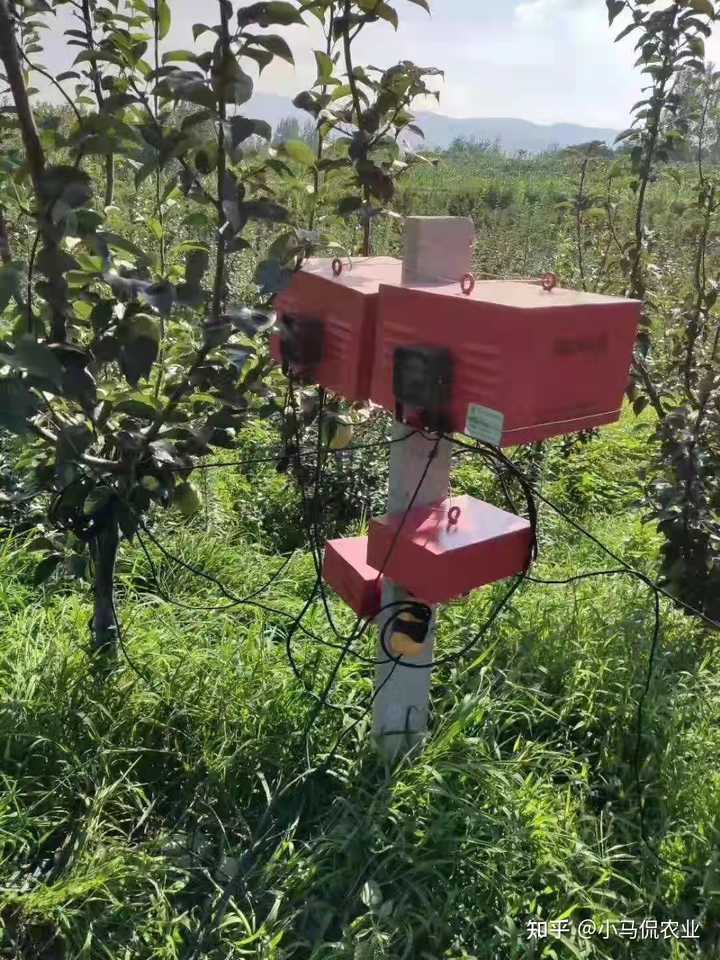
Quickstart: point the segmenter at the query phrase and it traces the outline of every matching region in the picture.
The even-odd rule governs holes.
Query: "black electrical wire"
[[[372,620],[367,620],[361,628],[362,618],[358,618],[351,632],[346,639],[344,648],[333,667],[320,698],[320,707],[313,712],[306,725],[304,735],[306,741],[322,707],[326,702],[341,666],[351,651],[353,642],[358,638],[358,633],[363,634]],[[440,438],[437,438],[428,456],[427,461],[407,505],[387,554],[374,582],[378,583],[381,579],[393,552],[406,521],[415,504],[424,484],[440,444]],[[322,579],[322,571],[318,568],[320,590],[328,621],[335,630]],[[387,608],[395,606],[394,602],[381,608],[375,616],[380,617]],[[310,530],[311,535],[317,536],[317,530],[314,528]],[[324,395],[321,391],[320,400],[322,409]],[[317,432],[320,438],[320,424]],[[316,482],[320,481],[316,473]]]
[[[320,387],[318,396],[317,429],[317,438],[315,456],[315,478],[311,513],[302,470],[298,471],[297,477],[302,499],[303,521],[316,573],[316,577],[313,589],[298,617],[287,632],[285,642],[286,655],[294,674],[298,677],[299,672],[292,648],[293,639],[301,625],[303,618],[312,605],[319,591],[322,600],[326,618],[336,638],[342,642],[340,651],[329,677],[321,694],[316,695],[318,705],[306,724],[304,736],[306,744],[310,729],[319,713],[329,702],[329,696],[336,677],[351,648],[360,619],[358,619],[350,635],[345,639],[335,626],[326,596],[322,575],[322,557],[318,537],[317,521],[319,490],[322,467],[323,446],[322,441],[322,420],[324,409],[325,391]],[[288,395],[292,410],[298,448],[302,447],[299,432],[299,417],[295,402],[294,384],[289,380]]]
[[[320,538],[317,523],[318,506],[322,468],[322,416],[324,411],[325,393],[321,387],[318,396],[318,428],[312,512],[308,508],[308,498],[303,477],[299,477],[307,537],[310,543],[317,576],[316,587],[321,596],[327,621],[338,639],[343,639],[334,622],[322,579]],[[327,699],[344,660],[351,654],[358,655],[351,649],[354,641],[363,635],[371,623],[389,609],[396,608],[415,611],[422,606],[430,617],[431,613],[427,605],[414,601],[404,601],[399,604],[393,603],[381,607],[375,617],[363,623],[362,618],[358,618],[352,630],[345,640],[341,653],[333,667],[319,702],[320,710]],[[434,437],[434,444],[416,487],[408,503],[376,579],[380,580],[396,546],[408,516],[416,502],[441,442],[442,437]],[[311,715],[305,730],[306,739],[319,713],[318,709]],[[295,424],[299,423],[294,397],[294,391],[290,390],[291,401]],[[392,662],[394,670],[398,662],[398,657],[391,656],[387,661],[375,660],[376,666]],[[292,657],[291,651],[292,629],[288,636],[288,657]],[[312,603],[312,595],[302,613],[301,618]],[[406,436],[398,439],[403,441],[413,435],[415,431],[410,431]],[[395,617],[388,619],[388,624],[393,624]],[[299,434],[296,438],[299,449],[300,441]]]
[[[244,597],[235,597],[230,603],[222,605],[199,605],[187,604],[169,597],[166,591],[161,588],[156,568],[153,560],[138,529],[136,535],[152,573],[154,582],[160,595],[166,600],[181,608],[189,610],[203,610],[209,612],[221,612],[232,609],[241,605],[248,605],[253,600],[268,590],[288,568],[295,556],[295,551],[287,556],[283,562],[267,581]],[[157,539],[151,534],[146,525],[142,521],[141,528],[161,552],[174,563],[184,563],[180,559],[170,554],[162,547]],[[214,582],[219,585],[225,594],[229,595],[227,589],[215,578]],[[192,572],[197,575],[202,575],[193,567]]]
[[[640,766],[644,723],[644,710],[651,686],[661,635],[661,619],[660,596],[664,596],[675,605],[696,616],[712,627],[720,630],[720,625],[695,607],[679,599],[641,571],[634,568],[565,511],[539,492],[536,487],[509,458],[493,445],[482,442],[476,447],[452,437],[453,442],[488,459],[501,463],[522,483],[524,487],[578,532],[597,546],[607,555],[621,565],[620,570],[595,571],[556,581],[536,580],[537,584],[562,585],[602,576],[627,575],[639,580],[652,591],[654,602],[654,620],[644,684],[637,705],[635,739],[632,765],[639,806],[640,835],[644,845],[659,864],[686,873],[690,872],[685,866],[667,860],[659,853],[648,836]]]
[[[315,453],[315,468],[312,500],[309,500],[302,470],[298,471],[297,478],[301,496],[305,534],[309,544],[317,578],[316,592],[320,593],[327,621],[336,638],[346,643],[347,639],[338,630],[333,619],[325,591],[322,576],[322,549],[320,545],[318,522],[320,484],[323,462],[324,446],[322,442],[322,419],[324,414],[325,392],[323,388],[318,388],[317,437]],[[300,449],[299,419],[295,399],[293,383],[289,381],[289,395],[296,431],[297,449]]]
[[[383,605],[375,618],[364,620],[360,617],[342,644],[334,644],[314,635],[303,626],[303,620],[319,592],[322,596],[326,617],[338,639],[344,639],[334,624],[322,581],[321,556],[317,518],[324,451],[319,423],[315,457],[315,471],[312,510],[308,509],[307,492],[300,477],[308,537],[317,575],[315,584],[300,613],[294,616],[253,600],[276,580],[292,559],[292,554],[267,583],[245,598],[236,597],[216,578],[170,554],[141,522],[146,535],[165,556],[199,576],[215,584],[232,602],[227,605],[202,609],[229,609],[245,603],[293,620],[286,636],[285,645],[288,661],[295,676],[319,703],[304,731],[306,739],[314,722],[322,708],[343,709],[329,701],[329,694],[342,664],[348,655],[375,666],[392,663],[392,669],[370,699],[369,705],[356,721],[343,731],[327,757],[332,757],[347,734],[359,724],[371,708],[375,699],[399,665],[412,669],[429,669],[458,661],[475,647],[499,617],[524,581],[545,585],[564,585],[601,576],[632,575],[653,590],[655,602],[655,620],[644,687],[638,702],[633,766],[640,805],[641,835],[644,843],[658,861],[677,869],[685,869],[676,864],[671,864],[657,853],[647,835],[640,768],[640,755],[642,747],[644,708],[651,687],[661,630],[660,594],[717,629],[719,625],[695,608],[683,602],[626,562],[559,507],[541,494],[523,471],[497,448],[481,442],[474,446],[450,437],[445,437],[468,452],[478,454],[495,469],[505,495],[513,510],[517,511],[504,478],[497,468],[502,465],[519,484],[524,494],[533,535],[528,568],[537,555],[537,498],[621,565],[622,569],[594,571],[559,580],[545,580],[528,576],[527,571],[516,578],[503,599],[498,603],[483,627],[461,650],[426,664],[416,664],[393,655],[387,646],[387,634],[393,627],[397,617],[389,617],[380,631],[380,644],[387,659],[382,660],[367,658],[352,649],[353,641],[359,641],[377,617],[391,609],[416,612],[423,604],[410,600]],[[298,631],[324,646],[340,651],[322,695],[315,693],[305,680],[292,652],[292,639]],[[377,578],[379,579],[390,558],[406,519],[418,496],[442,438],[438,437]],[[353,447],[348,450],[385,446],[406,440],[413,434],[404,437]],[[224,465],[233,466],[283,459],[274,457],[232,462]],[[157,576],[145,544],[141,540],[141,545],[150,563],[155,581],[159,588]],[[195,608],[170,598],[165,593],[165,599],[189,609]],[[324,394],[320,394],[320,411],[324,406]],[[210,463],[204,467],[222,466]]]
[[[369,714],[376,700],[385,687],[391,682],[395,671],[400,663],[399,658],[393,664],[387,675],[375,689],[368,699],[368,702],[359,717],[341,731],[332,747],[320,765],[316,772],[324,772],[328,767],[344,740],[352,730],[356,729]]]
[[[521,574],[514,579],[511,586],[505,595],[495,607],[490,616],[478,633],[464,646],[459,650],[444,657],[435,659],[428,663],[418,664],[414,663],[410,660],[404,660],[402,665],[406,668],[420,670],[429,670],[452,663],[456,663],[470,652],[482,639],[499,617],[525,579],[525,574]],[[380,632],[380,643],[387,658],[386,662],[398,662],[399,658],[394,655],[388,647],[387,634],[394,626],[394,618],[390,618],[383,626]],[[408,604],[408,607],[417,605]]]
[[[301,614],[296,615],[264,603],[256,602],[253,597],[266,590],[271,583],[278,578],[293,556],[288,558],[268,582],[246,597],[238,597],[217,578],[198,568],[169,551],[147,527],[143,526],[146,535],[157,549],[171,562],[183,567],[196,576],[215,584],[232,602],[223,605],[188,604],[172,597],[160,586],[156,568],[146,545],[138,533],[138,539],[150,567],[158,594],[164,600],[182,609],[193,611],[199,610],[221,612],[245,605],[254,607],[276,616],[295,621],[301,620],[308,606],[307,602]],[[345,652],[364,664],[375,667],[398,662],[398,658],[391,654],[384,659],[367,657],[352,649],[347,650],[345,646],[328,641],[308,629],[300,622],[297,628],[311,640],[330,649]],[[424,605],[412,600],[390,602],[382,606],[375,617],[394,609],[397,613],[406,612],[415,612]],[[466,654],[477,641],[477,636],[471,643],[456,653],[430,664],[416,665],[404,660],[402,665],[417,669],[427,669],[449,662]],[[361,625],[353,639],[360,640],[377,618],[359,619]],[[528,577],[520,577],[519,581],[532,579]],[[499,611],[491,617],[494,622]],[[486,632],[489,624],[481,632]]]
[[[509,469],[532,493],[540,501],[550,508],[565,522],[571,525],[578,532],[597,546],[608,556],[622,566],[624,570],[641,580],[650,588],[659,592],[676,606],[697,617],[713,628],[720,630],[720,623],[709,617],[696,607],[681,600],[648,576],[628,563],[563,509],[539,492],[532,482],[522,472],[518,466],[506,456],[497,447],[478,441],[481,446],[474,446],[455,438],[449,438],[455,444],[485,457],[489,456],[494,457]]]
[[[311,593],[299,614],[295,616],[260,603],[253,602],[255,597],[266,590],[280,575],[292,558],[288,558],[283,565],[266,584],[246,597],[236,597],[216,578],[170,554],[142,523],[145,533],[166,556],[184,566],[196,575],[216,584],[232,602],[223,606],[203,609],[227,609],[244,604],[254,605],[271,613],[292,619],[293,623],[286,636],[286,651],[291,668],[306,690],[317,699],[319,710],[324,706],[336,707],[327,698],[343,661],[350,655],[374,666],[393,663],[391,675],[400,663],[410,669],[429,669],[457,661],[467,654],[482,638],[496,621],[517,590],[524,581],[559,585],[606,575],[630,574],[638,577],[650,586],[656,586],[643,574],[616,558],[623,566],[622,570],[596,571],[560,581],[544,581],[524,575],[517,577],[506,595],[495,608],[483,628],[461,650],[427,664],[416,664],[393,655],[387,645],[387,634],[394,624],[396,617],[388,618],[381,631],[381,644],[386,660],[366,658],[351,648],[354,641],[361,639],[374,620],[358,620],[343,644],[333,644],[311,633],[304,626],[302,621],[319,591],[323,593],[319,554],[320,549],[317,522],[319,487],[322,471],[322,439],[319,431],[315,463],[315,487],[312,510],[304,510],[309,524],[308,534],[316,568],[317,580]],[[319,696],[306,684],[292,651],[292,639],[299,630],[317,642],[340,652],[323,693]],[[495,448],[485,445],[477,447],[461,444],[470,452],[478,454],[493,462],[502,464],[520,483],[526,498],[531,525],[534,531],[537,524],[536,495],[563,516],[563,512],[537,493],[531,482],[516,465]],[[641,701],[638,706],[638,738],[635,751],[639,793],[642,789],[639,777],[639,753],[641,749],[643,708],[651,684],[654,660],[659,642],[659,625],[653,635],[652,656]],[[410,600],[384,605],[377,616],[392,609],[417,612],[418,602]],[[404,516],[409,513],[421,489],[440,441],[439,437]],[[564,517],[612,556],[612,552],[570,518]],[[323,596],[327,618],[331,621],[328,600]],[[319,711],[315,712],[305,731],[307,735]],[[395,545],[393,542],[384,563],[384,567],[389,560]],[[404,517],[395,537],[395,543],[403,527]],[[170,601],[187,608],[191,607],[178,601]],[[142,547],[151,562],[146,546],[141,542]],[[154,579],[157,584],[157,576],[151,563]],[[506,497],[511,500],[509,492],[505,486]],[[533,544],[533,560],[537,544]],[[307,496],[303,489],[306,505]]]
[[[282,463],[287,457],[287,451],[269,456],[262,456],[230,461],[221,461],[201,464],[197,463],[189,465],[165,465],[170,472],[193,472],[234,467],[251,466],[267,463]],[[385,439],[346,447],[336,452],[339,454],[345,454],[363,450],[376,449],[387,447],[404,442],[413,434],[411,433],[404,437]],[[300,450],[295,451],[294,456],[301,458],[307,455],[311,456],[315,450]]]
[[[203,579],[216,585],[224,596],[231,600],[230,604],[217,606],[195,605],[188,605],[171,597],[160,587],[159,583],[155,580],[159,595],[174,605],[190,610],[201,610],[221,611],[243,605],[254,607],[274,615],[293,620],[297,620],[297,615],[270,606],[247,597],[239,597],[227,588],[220,579],[195,566],[170,552],[142,521],[139,522],[147,537],[168,560],[184,568],[197,577]],[[333,644],[316,635],[300,625],[299,629],[315,642],[333,649],[341,649],[339,645]],[[276,571],[271,581],[281,574],[283,569]],[[371,664],[375,661],[357,656]],[[267,590],[267,583],[260,590]]]
[[[644,733],[644,724],[643,720],[645,704],[650,691],[660,639],[661,625],[660,592],[653,589],[654,607],[654,619],[644,685],[636,707],[635,740],[632,764],[636,791],[638,798],[640,817],[640,829],[643,842],[652,855],[662,864],[682,871],[686,869],[679,865],[670,863],[657,852],[647,833],[642,781],[640,755]],[[527,577],[528,581],[541,585],[558,586],[568,585],[600,577],[620,575],[634,577],[634,572],[626,569],[610,569],[612,570],[594,571],[558,580],[548,580]]]
[[[146,671],[140,668],[130,655],[125,641],[124,632],[121,625],[113,598],[111,601],[111,610],[118,640],[123,656],[131,670],[140,679],[162,700],[162,695]]]

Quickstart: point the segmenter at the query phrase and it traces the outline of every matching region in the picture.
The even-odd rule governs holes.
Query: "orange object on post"
[[[403,519],[403,514],[392,514],[371,521],[368,540],[367,561],[371,568],[383,569],[386,577],[402,585],[416,599],[429,605],[445,603],[486,585],[524,572],[529,564],[533,542],[533,531],[529,521],[468,496],[461,496],[426,507],[416,507]]]

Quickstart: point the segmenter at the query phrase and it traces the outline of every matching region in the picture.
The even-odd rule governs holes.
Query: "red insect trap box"
[[[382,569],[388,578],[400,584],[419,601],[431,605],[444,603],[486,585],[518,574],[527,569],[533,542],[532,528],[528,521],[468,496],[464,496],[425,507],[413,508],[403,521],[404,514],[392,514],[371,521],[368,540],[367,561],[371,568]]]
[[[373,568],[367,563],[368,537],[355,537],[328,541],[326,548],[323,566],[323,578],[327,583],[350,607],[358,617],[367,618],[375,617],[381,608],[382,578],[378,579],[378,570]]]
[[[370,398],[409,423],[466,434],[502,447],[532,442],[613,422],[619,418],[640,317],[640,302],[555,288],[547,291],[540,283],[494,281],[477,283],[469,296],[461,291],[460,284],[404,287],[386,284],[380,290],[375,362]]]
[[[325,259],[309,259],[294,276],[289,288],[276,298],[275,305],[278,316],[278,331],[271,340],[271,354],[294,378],[305,383],[316,383],[354,402],[366,401],[369,397],[375,346],[378,293],[381,284],[396,284],[401,282],[402,262],[396,259],[376,257],[355,259],[351,262]]]

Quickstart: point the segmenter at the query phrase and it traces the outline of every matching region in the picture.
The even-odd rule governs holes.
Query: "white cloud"
[[[357,61],[385,66],[404,58],[446,69],[446,83],[442,86],[441,112],[456,116],[513,116],[541,122],[566,121],[604,126],[625,126],[630,106],[637,100],[642,78],[633,70],[632,40],[615,45],[602,0],[433,0],[434,15],[430,19],[418,6],[400,2],[401,26],[396,34],[388,24],[374,26],[359,40]],[[296,53],[296,68],[281,63],[266,70],[258,80],[258,89],[291,96],[314,81],[315,72],[313,52],[323,41],[317,25],[285,31]],[[194,0],[171,0],[175,27],[167,42],[180,47],[191,44],[191,23],[209,16]],[[69,25],[69,13],[64,13],[48,35],[49,61],[56,71],[66,68],[76,48],[68,48],[61,31]],[[720,60],[720,37],[709,48]]]

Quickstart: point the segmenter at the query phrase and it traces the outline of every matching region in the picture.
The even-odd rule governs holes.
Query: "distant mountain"
[[[553,147],[565,147],[594,140],[603,141],[611,144],[619,131],[605,128],[590,127],[574,124],[542,125],[514,118],[455,118],[428,112],[419,112],[418,125],[423,129],[427,146],[443,149],[448,147],[456,137],[482,140],[499,141],[502,151],[512,154],[522,149],[534,153]],[[296,109],[289,98],[267,93],[256,92],[247,107],[248,114],[267,121],[274,127],[285,117],[296,116],[302,124],[309,119],[309,115]]]
[[[456,138],[498,141],[502,150],[511,154],[521,150],[536,153],[552,147],[562,148],[591,141],[602,141],[611,145],[620,131],[606,128],[598,128],[566,123],[549,125],[542,125],[514,118],[474,118],[460,119],[427,112],[418,113],[418,124],[425,133],[425,142],[430,146],[445,148]]]

